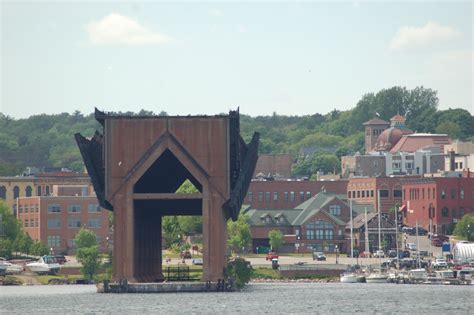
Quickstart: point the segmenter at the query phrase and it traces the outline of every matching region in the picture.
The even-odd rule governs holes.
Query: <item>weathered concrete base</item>
[[[231,283],[225,282],[174,282],[152,283],[130,283],[123,281],[120,283],[111,283],[105,282],[97,285],[97,292],[100,293],[166,293],[189,292],[212,292],[235,291],[235,287]]]

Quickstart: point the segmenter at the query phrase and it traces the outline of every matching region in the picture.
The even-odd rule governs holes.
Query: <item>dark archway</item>
[[[25,196],[27,197],[31,197],[32,195],[32,188],[31,186],[27,186],[25,190]]]
[[[14,186],[13,191],[13,199],[17,199],[19,196],[20,190],[18,186]]]
[[[0,199],[4,199],[5,201],[6,197],[6,187],[4,186],[0,186]]]

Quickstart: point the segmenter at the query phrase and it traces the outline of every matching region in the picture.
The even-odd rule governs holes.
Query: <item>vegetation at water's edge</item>
[[[452,139],[474,139],[474,118],[468,111],[461,109],[436,110],[439,102],[436,91],[421,86],[411,90],[397,86],[374,93],[368,93],[362,96],[353,109],[345,111],[334,110],[324,115],[318,114],[299,116],[285,116],[274,113],[270,116],[251,117],[247,115],[241,114],[241,135],[248,142],[255,130],[261,133],[259,153],[291,153],[296,158],[301,147],[316,147],[318,153],[306,161],[300,161],[294,170],[295,175],[312,175],[318,170],[326,172],[338,171],[340,167],[340,157],[363,150],[364,136],[362,123],[374,117],[377,112],[386,120],[398,113],[406,115],[408,128],[418,132],[447,133]],[[83,114],[78,111],[71,114],[65,113],[54,115],[37,115],[24,119],[13,119],[0,113],[0,175],[18,175],[27,166],[46,167],[44,166],[67,167],[76,171],[82,171],[83,163],[73,135],[78,132],[86,136],[92,136],[96,129],[101,130],[100,126],[95,120],[93,114]],[[315,104],[315,108],[334,107],[338,104]],[[154,112],[142,110],[137,115],[150,115]],[[136,115],[126,111],[126,115]],[[160,115],[167,114],[160,111]]]

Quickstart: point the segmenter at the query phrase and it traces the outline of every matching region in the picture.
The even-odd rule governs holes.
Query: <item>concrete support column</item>
[[[133,204],[130,198],[128,198],[122,193],[118,193],[114,199],[114,276],[114,280],[127,279],[132,282],[134,276],[133,271],[133,258],[134,254],[133,233],[134,227],[132,223],[133,221]]]

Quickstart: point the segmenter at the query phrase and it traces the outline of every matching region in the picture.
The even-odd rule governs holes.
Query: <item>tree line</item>
[[[419,86],[411,90],[404,87],[396,86],[373,93],[368,93],[362,96],[352,109],[344,111],[334,110],[324,115],[317,113],[311,115],[295,116],[278,115],[275,111],[272,115],[252,117],[241,113],[241,133],[245,141],[249,142],[254,131],[261,132],[259,153],[289,153],[293,155],[297,164],[294,169],[294,175],[312,175],[318,170],[325,172],[340,171],[340,157],[363,151],[364,141],[363,122],[370,120],[378,113],[382,119],[388,120],[398,113],[406,116],[408,128],[416,132],[447,133],[452,139],[474,140],[474,118],[468,111],[458,108],[438,110],[439,101],[437,91]],[[27,166],[44,167],[66,167],[75,171],[82,171],[83,163],[73,136],[77,132],[91,136],[100,126],[95,120],[93,114],[84,114],[76,110],[73,114],[65,113],[50,115],[35,115],[25,119],[14,119],[0,113],[0,175],[19,175]],[[314,147],[316,153],[309,159],[298,159],[301,148]],[[137,113],[127,112],[116,112],[120,114],[145,116],[156,114],[151,111],[143,110]],[[166,115],[165,111],[160,111],[157,115]]]

